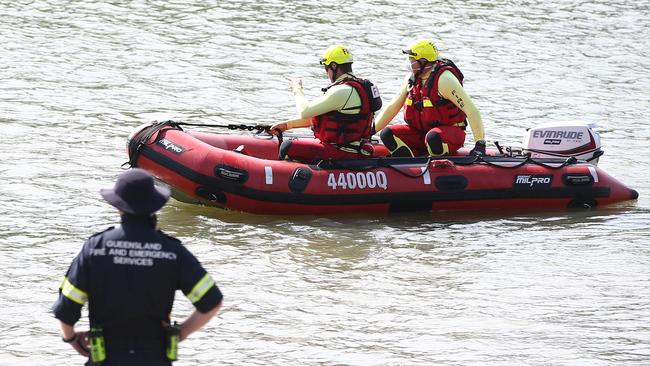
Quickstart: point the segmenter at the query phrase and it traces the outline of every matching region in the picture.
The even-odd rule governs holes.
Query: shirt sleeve
[[[56,318],[69,325],[73,325],[78,321],[81,316],[81,310],[83,306],[88,300],[88,281],[86,267],[86,262],[83,248],[82,251],[74,258],[59,287],[59,296],[53,307],[53,313]]]
[[[441,96],[450,101],[459,108],[467,115],[467,119],[472,130],[475,141],[484,139],[484,129],[481,116],[478,110],[472,100],[458,80],[451,71],[447,70],[442,73],[439,78],[438,91]]]
[[[198,311],[204,313],[209,311],[221,303],[223,296],[213,279],[201,265],[194,255],[181,245],[179,256],[180,273],[179,280],[179,288],[192,303]]]
[[[357,113],[361,105],[360,98],[354,87],[347,85],[336,85],[329,89],[326,93],[310,102],[307,101],[301,91],[295,94],[297,112],[301,118],[309,118],[321,115],[333,111],[340,111],[346,108],[351,108],[349,113]],[[358,109],[351,109],[356,107]]]

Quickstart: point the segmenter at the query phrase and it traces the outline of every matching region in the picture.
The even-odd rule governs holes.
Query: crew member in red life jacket
[[[462,86],[463,75],[452,61],[438,58],[438,51],[434,43],[428,40],[419,40],[401,52],[408,55],[412,72],[405,79],[398,93],[377,117],[376,130],[381,131],[380,136],[384,144],[390,151],[392,156],[418,156],[422,155],[437,156],[453,154],[464,144],[466,127],[469,122],[475,141],[475,147],[469,152],[473,155],[485,154],[484,128],[480,114],[471,99]],[[397,124],[386,127],[403,106],[405,124]]]
[[[299,118],[277,123],[271,126],[272,133],[300,127],[311,127],[316,139],[284,139],[279,151],[279,159],[294,160],[306,163],[317,163],[322,160],[352,159],[370,157],[373,152],[372,146],[368,141],[372,133],[374,116],[374,112],[381,108],[381,99],[377,88],[369,81],[355,77],[352,71],[353,56],[345,46],[335,45],[326,49],[319,63],[324,66],[331,84],[323,89],[324,94],[310,102],[305,98],[301,80],[291,80],[290,85],[294,95]]]

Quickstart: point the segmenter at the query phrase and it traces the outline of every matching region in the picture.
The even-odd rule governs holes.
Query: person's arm
[[[296,119],[278,122],[274,124],[270,127],[270,133],[277,136],[277,131],[283,132],[289,129],[307,127],[311,126],[311,119],[307,118],[300,118]]]
[[[277,134],[277,130],[284,132],[288,129],[306,127],[311,127],[311,118],[331,111],[340,110],[349,105],[355,106],[360,104],[360,98],[354,88],[348,85],[337,85],[331,88],[323,95],[309,102],[305,99],[301,84],[291,84],[296,98],[296,105],[300,118],[280,122],[273,124],[270,128],[271,134]]]
[[[71,325],[67,324],[60,320],[59,319],[60,326],[62,333],[62,338],[65,340],[71,340],[76,334],[75,330],[73,325]]]
[[[301,119],[308,119],[333,111],[339,111],[348,106],[361,106],[360,98],[354,87],[347,85],[340,84],[332,87],[324,94],[309,102],[305,99],[301,89],[295,94],[296,100],[296,105],[298,114]]]
[[[450,101],[459,108],[467,115],[467,119],[471,128],[475,141],[484,140],[485,136],[482,119],[480,113],[474,104],[472,100],[458,80],[452,72],[448,70],[441,73],[438,83],[438,92],[441,96]]]
[[[86,275],[84,249],[73,259],[73,260],[59,288],[59,296],[53,307],[54,316],[59,320],[59,325],[61,329],[63,341],[70,344],[81,356],[88,356],[87,339],[87,332],[76,332],[73,325],[80,319],[82,306],[88,301],[88,293],[84,290],[88,287]]]
[[[68,343],[81,355],[87,357],[89,356],[88,343],[88,332],[79,332],[75,331],[74,326],[67,324],[59,319],[60,326],[62,333],[62,338],[63,342]]]
[[[178,252],[178,261],[180,273],[179,286],[182,291],[195,307],[195,311],[182,323],[180,338],[182,340],[186,338],[192,333],[204,326],[220,309],[223,301],[223,295],[213,279],[201,265],[196,257],[181,245]]]
[[[393,98],[386,107],[383,108],[376,117],[375,122],[375,131],[378,132],[387,126],[394,118],[398,114],[402,107],[406,99],[408,91],[408,81],[410,77],[410,73],[404,80],[401,86],[399,91]]]
[[[303,86],[302,84],[302,80],[291,80],[290,85],[291,89],[294,96],[296,107],[298,114],[302,118],[309,118],[307,117],[302,117],[302,110],[304,110],[309,103],[304,94]]]
[[[180,341],[182,341],[188,337],[188,336],[201,328],[206,324],[218,313],[222,305],[221,301],[217,306],[204,313],[200,311],[195,309],[191,315],[182,323],[180,331]]]

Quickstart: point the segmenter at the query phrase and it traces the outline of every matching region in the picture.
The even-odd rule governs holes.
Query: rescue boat
[[[570,208],[594,208],[636,199],[638,194],[599,168],[597,162],[602,153],[599,135],[589,126],[580,124],[544,125],[530,130],[521,149],[496,147],[483,156],[470,156],[466,147],[455,156],[406,158],[388,157],[386,148],[378,142],[374,143],[376,156],[366,159],[330,161],[322,161],[314,165],[278,160],[278,139],[263,133],[255,134],[209,133],[183,129],[182,123],[166,121],[140,126],[130,135],[127,143],[130,166],[147,170],[159,180],[171,187],[173,197],[180,201],[257,214],[296,215],[326,215],[356,213],[384,214],[410,211],[475,210],[518,209],[537,211]]]

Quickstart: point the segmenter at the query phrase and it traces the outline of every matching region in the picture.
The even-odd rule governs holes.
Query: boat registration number
[[[380,171],[376,172],[351,172],[334,174],[336,173],[330,173],[326,184],[334,190],[339,189],[345,190],[350,189],[367,189],[381,188],[385,190],[387,189],[387,177],[384,171]]]

